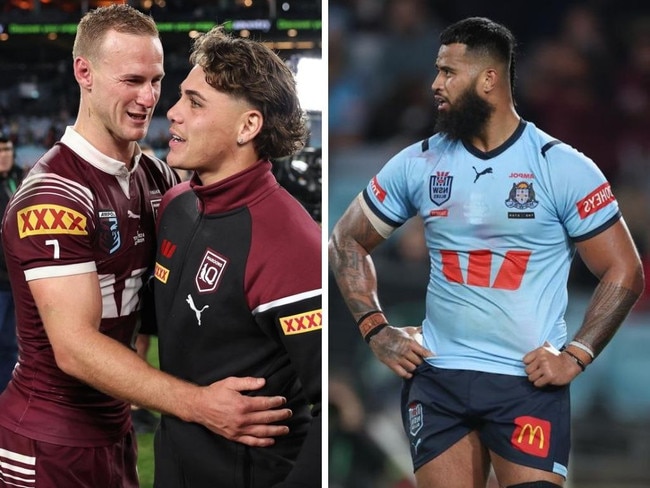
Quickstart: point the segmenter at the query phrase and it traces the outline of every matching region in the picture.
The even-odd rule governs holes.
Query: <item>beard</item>
[[[458,99],[453,106],[451,105],[448,111],[438,111],[435,127],[435,131],[443,133],[452,140],[457,141],[466,141],[481,134],[488,120],[494,111],[494,107],[489,103],[480,97],[472,88],[468,88]]]

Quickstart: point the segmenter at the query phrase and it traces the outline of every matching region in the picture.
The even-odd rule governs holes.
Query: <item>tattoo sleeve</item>
[[[355,321],[368,312],[381,309],[379,303],[377,292],[377,276],[373,261],[369,254],[376,246],[384,240],[375,230],[371,223],[363,216],[359,206],[352,206],[346,213],[336,226],[329,243],[329,263],[341,293]]]
[[[581,342],[592,349],[596,358],[612,338],[638,299],[640,294],[619,285],[602,281],[596,288],[586,311],[582,326],[576,334],[574,340]]]

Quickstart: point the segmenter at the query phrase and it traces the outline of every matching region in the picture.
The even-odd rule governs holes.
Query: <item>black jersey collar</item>
[[[517,141],[524,131],[527,122],[521,118],[519,124],[510,137],[500,146],[490,151],[486,152],[481,151],[472,145],[465,141],[462,142],[467,151],[476,157],[485,160],[493,158],[504,152]]]

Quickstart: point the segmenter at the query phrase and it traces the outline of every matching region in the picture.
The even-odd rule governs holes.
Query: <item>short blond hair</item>
[[[83,16],[78,26],[72,52],[73,60],[80,56],[92,60],[97,59],[102,43],[107,32],[113,30],[122,33],[159,38],[159,32],[153,19],[149,16],[126,4],[114,4],[107,7],[103,7],[92,10]]]

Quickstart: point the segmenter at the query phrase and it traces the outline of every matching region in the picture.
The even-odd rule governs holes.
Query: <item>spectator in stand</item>
[[[374,99],[370,108],[366,136],[370,140],[382,141],[389,139],[410,142],[427,136],[432,130],[436,117],[430,109],[429,90],[420,82],[424,78],[431,78],[434,74],[433,60],[430,54],[438,49],[438,39],[442,26],[440,22],[433,14],[428,2],[421,0],[388,0],[384,7],[384,35],[381,39],[380,54],[377,65],[378,73],[369,88]]]
[[[348,12],[340,7],[330,7],[329,50],[329,60],[328,64],[329,80],[328,104],[329,108],[329,144],[334,149],[341,149],[359,144],[362,140],[366,124],[368,108],[368,94],[361,75],[353,62],[350,44],[353,40],[348,30],[349,16]]]
[[[616,126],[616,115],[611,104],[602,101],[611,99],[611,85],[602,81],[607,78],[600,75],[608,70],[610,56],[599,19],[595,11],[581,5],[568,10],[562,21],[561,28],[553,37],[544,39],[535,45],[523,65],[520,89],[522,105],[527,118],[536,120],[538,126],[569,144],[580,149],[586,155],[597,160],[600,169],[609,180],[615,181],[618,170],[612,140],[612,128]]]
[[[18,347],[17,343],[14,299],[5,262],[4,252],[0,242],[0,393],[5,389],[10,379],[18,357]],[[15,192],[23,177],[23,169],[16,164],[15,149],[12,139],[3,133],[0,133],[0,215],[4,215],[5,210],[10,198]]]

